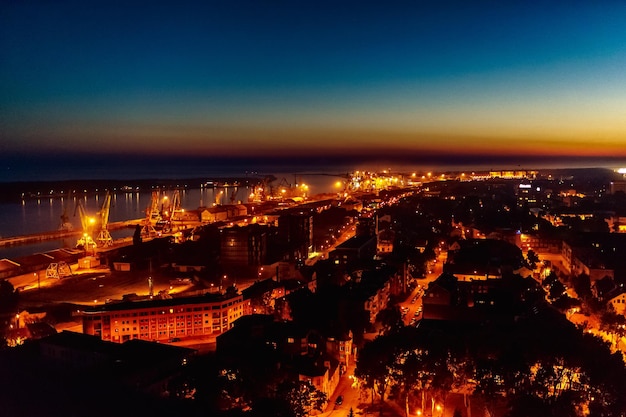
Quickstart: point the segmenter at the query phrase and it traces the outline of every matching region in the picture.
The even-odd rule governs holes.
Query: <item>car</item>
[[[343,396],[341,395],[339,395],[336,400],[335,403],[337,405],[341,405],[343,402]]]

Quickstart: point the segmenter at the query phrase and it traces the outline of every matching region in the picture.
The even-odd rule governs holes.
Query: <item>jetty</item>
[[[80,230],[58,230],[54,231],[50,231],[27,235],[16,236],[12,237],[0,238],[0,247],[8,247],[26,244],[31,244],[51,240],[56,240],[71,237],[80,236],[83,232]],[[115,230],[134,227],[142,220],[130,220],[126,221],[109,223],[107,227],[108,230]]]

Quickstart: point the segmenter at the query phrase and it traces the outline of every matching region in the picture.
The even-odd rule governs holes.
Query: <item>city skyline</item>
[[[161,158],[165,156],[277,161],[288,160],[331,164],[357,161],[467,165],[538,165],[620,166],[626,164],[626,78],[623,73],[626,62],[626,6],[615,2],[596,4],[554,2],[541,4],[391,2],[282,2],[267,4],[243,1],[175,4],[87,5],[78,2],[32,3],[3,3],[1,16],[0,113],[3,160],[8,167],[27,156],[65,155],[68,160],[89,157]]]

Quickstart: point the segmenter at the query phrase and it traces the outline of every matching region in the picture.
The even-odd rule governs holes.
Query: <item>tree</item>
[[[591,287],[591,283],[589,275],[583,273],[575,276],[572,279],[572,284],[573,288],[577,295],[580,299],[585,300],[592,296]]]
[[[396,331],[404,325],[401,312],[397,304],[393,306],[389,306],[378,313],[376,320],[381,323],[384,333],[392,331]]]
[[[561,282],[557,280],[550,286],[549,293],[549,298],[552,300],[556,300],[562,296],[565,292],[565,286]]]
[[[533,270],[537,268],[536,264],[540,262],[540,260],[537,254],[531,249],[527,251],[526,262],[526,263],[529,269]]]
[[[582,306],[580,300],[570,297],[566,294],[562,294],[562,295],[555,299],[551,304],[560,311],[564,313],[573,308]]]
[[[626,317],[623,316],[612,311],[606,311],[601,315],[600,320],[601,324],[600,329],[612,335],[612,343],[616,345],[616,340],[618,340],[626,334]]]
[[[0,311],[7,313],[9,312],[14,313],[17,307],[19,298],[18,292],[14,288],[12,284],[7,280],[2,280],[0,283]]]
[[[317,389],[309,381],[286,381],[279,386],[279,392],[283,394],[282,399],[286,401],[294,417],[304,417],[309,415],[313,410],[322,411],[327,401],[327,395]]]
[[[468,395],[475,386],[475,382],[471,379],[475,376],[475,363],[472,357],[468,354],[467,350],[460,354],[451,352],[448,357],[448,368],[452,375],[452,386],[461,390],[464,398],[464,403],[469,411],[470,407],[471,395]],[[458,410],[455,410],[454,416],[456,415]]]
[[[428,352],[424,349],[416,348],[405,351],[398,355],[393,366],[393,380],[404,393],[406,414],[408,415],[409,398],[410,393],[417,391],[421,397],[420,406],[422,413],[424,412],[426,392],[432,387],[434,376],[436,370],[434,366],[433,361],[428,358]]]
[[[361,350],[357,360],[355,375],[364,382],[365,387],[372,389],[372,403],[374,398],[374,393],[378,393],[382,403],[392,372],[392,366],[396,359],[395,346],[391,338],[385,336],[381,337],[379,336],[372,341],[368,342]]]
[[[542,283],[542,284],[544,287],[548,287],[552,286],[552,284],[559,281],[558,278],[558,277],[554,271],[552,269],[549,274],[544,279]]]
[[[480,360],[477,364],[475,379],[477,384],[475,389],[474,394],[485,402],[485,406],[492,416],[494,413],[495,406],[502,397],[503,390],[502,383],[501,372],[498,361],[490,358],[491,359]]]

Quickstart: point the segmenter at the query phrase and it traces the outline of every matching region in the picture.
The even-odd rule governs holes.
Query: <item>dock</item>
[[[0,239],[0,248],[16,246],[26,244],[31,244],[51,240],[56,240],[71,237],[77,237],[84,233],[80,230],[58,230],[56,231],[52,231],[26,235],[3,238]],[[141,222],[141,219],[137,220],[133,220],[109,223],[107,227],[108,231],[134,227]]]

